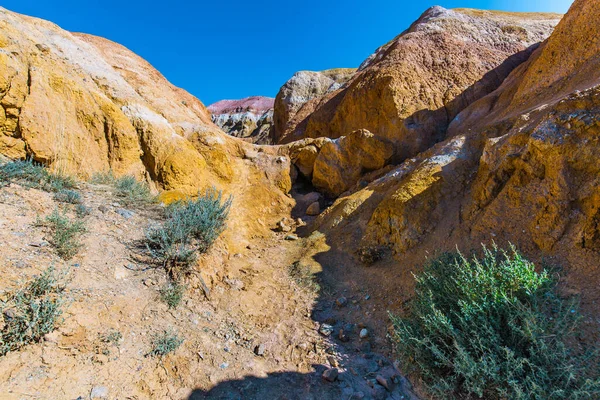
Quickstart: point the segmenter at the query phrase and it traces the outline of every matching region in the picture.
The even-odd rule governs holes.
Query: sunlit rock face
[[[95,173],[111,171],[118,176],[128,174],[147,181],[167,201],[196,195],[200,191],[213,186],[235,196],[230,223],[233,228],[225,233],[236,237],[231,244],[242,243],[245,236],[268,232],[268,218],[278,219],[278,214],[290,200],[284,195],[291,187],[289,160],[268,149],[258,149],[251,144],[227,135],[211,121],[211,115],[199,100],[184,90],[174,86],[146,61],[121,45],[96,36],[68,32],[50,22],[0,9],[0,154],[13,159],[31,158],[47,165],[53,170],[86,179]]]

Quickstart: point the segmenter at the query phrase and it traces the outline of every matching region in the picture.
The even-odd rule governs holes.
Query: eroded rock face
[[[255,232],[268,230],[264,208],[274,209],[290,201],[284,195],[291,187],[289,159],[269,149],[256,149],[250,144],[228,136],[212,123],[209,113],[200,101],[185,91],[170,84],[160,73],[144,60],[119,44],[95,36],[70,33],[49,22],[0,9],[0,153],[11,158],[29,157],[46,164],[52,169],[77,176],[84,179],[97,172],[112,170],[117,175],[130,174],[147,181],[163,192],[162,199],[174,199],[195,194],[212,185],[234,196],[231,223],[236,229],[229,232],[243,237],[249,229]]]
[[[301,138],[305,124],[305,119],[314,111],[322,97],[341,88],[354,74],[355,69],[345,69],[341,68],[322,71],[299,71],[282,86],[275,99],[274,110],[274,139],[276,143],[286,143]]]
[[[511,73],[498,89],[472,104],[454,118],[448,130],[448,139],[409,159],[363,188],[341,197],[318,218],[317,229],[327,235],[329,243],[345,240],[345,245],[354,248],[381,246],[391,248],[407,264],[424,258],[430,251],[477,248],[480,243],[495,242],[505,248],[511,242],[533,259],[551,254],[556,262],[567,267],[564,289],[583,294],[584,308],[595,307],[595,289],[600,281],[600,170],[597,162],[600,146],[600,27],[590,21],[600,19],[600,1],[575,1],[548,41],[539,46],[528,59]]]
[[[398,162],[416,155],[444,138],[448,124],[465,107],[494,90],[515,67],[526,60],[535,46],[549,35],[561,16],[556,14],[510,13],[462,9],[450,10],[434,6],[425,12],[409,29],[381,48],[362,65],[346,86],[325,96],[316,109],[307,119],[303,136],[337,138],[359,129],[367,129],[375,135],[391,140],[395,145],[394,161]]]
[[[273,126],[273,113],[274,99],[260,96],[256,96],[238,100],[222,100],[211,105],[208,108],[212,116],[212,121],[227,133],[232,136],[246,139],[252,143],[261,144],[272,144]]]

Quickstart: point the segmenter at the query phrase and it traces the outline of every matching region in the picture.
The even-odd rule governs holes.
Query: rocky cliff
[[[274,140],[278,143],[285,143],[301,139],[306,127],[307,117],[311,115],[319,105],[324,96],[341,88],[355,74],[355,69],[346,69],[341,68],[322,71],[299,71],[282,86],[275,99],[274,112]]]
[[[292,138],[309,138],[326,137],[335,139],[361,129],[369,130],[375,137],[388,143],[392,150],[386,162],[399,162],[412,157],[445,138],[448,123],[464,108],[497,88],[513,69],[527,59],[536,46],[550,34],[561,16],[554,14],[511,13],[462,9],[450,10],[434,6],[425,12],[409,29],[379,49],[361,65],[359,69],[344,86],[327,94],[314,106],[309,115],[302,116],[302,123],[292,128]],[[327,184],[329,171],[319,173],[324,179],[313,179],[315,186],[336,197],[357,181],[357,174],[352,174],[343,182]],[[332,158],[331,151],[323,165],[338,164],[336,158],[343,159],[343,152]],[[280,116],[276,100],[275,117],[276,124]]]
[[[58,171],[85,179],[97,172],[112,170],[117,175],[129,174],[148,181],[168,199],[194,194],[211,185],[234,194],[239,205],[239,218],[232,221],[245,229],[236,230],[243,236],[247,226],[258,232],[266,229],[267,221],[257,222],[250,208],[260,209],[287,201],[283,193],[290,189],[289,164],[286,158],[270,154],[268,149],[257,150],[252,145],[228,136],[212,123],[210,114],[200,101],[185,91],[170,84],[160,73],[144,60],[124,47],[108,40],[90,35],[70,33],[49,22],[0,9],[0,153],[11,158],[32,158]],[[244,205],[247,194],[254,199]]]
[[[599,186],[600,173],[596,160],[600,150],[598,139],[600,131],[600,44],[598,26],[590,22],[600,18],[600,1],[579,1],[575,2],[549,39],[536,48],[526,60],[511,72],[496,90],[469,105],[453,118],[447,130],[447,139],[394,167],[390,167],[370,176],[370,181],[358,184],[319,217],[316,229],[325,233],[329,243],[343,242],[345,248],[390,249],[407,265],[426,256],[432,249],[474,248],[480,243],[514,244],[532,257],[552,256],[552,262],[565,266],[562,279],[563,290],[582,295],[584,308],[593,314],[600,280]]]
[[[221,100],[207,107],[212,116],[212,121],[227,133],[232,136],[246,139],[252,143],[261,144],[273,144],[273,115],[274,99],[260,96],[254,96],[239,100]]]

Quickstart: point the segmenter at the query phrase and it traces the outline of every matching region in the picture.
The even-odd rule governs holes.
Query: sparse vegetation
[[[177,282],[170,282],[160,289],[160,294],[161,300],[167,304],[169,308],[177,308],[183,298],[186,288],[186,286]]]
[[[122,334],[117,330],[115,329],[111,329],[99,337],[103,343],[106,343],[114,346],[118,346],[122,338]]]
[[[311,291],[316,292],[320,291],[321,287],[318,282],[316,278],[308,266],[305,265],[298,261],[295,261],[292,265],[288,267],[288,274],[297,285],[303,288],[307,289]]]
[[[52,173],[47,170],[44,166],[29,159],[27,160],[21,160],[11,161],[4,164],[0,165],[0,186],[6,185],[14,181],[18,182],[24,186],[55,192],[68,189],[73,189],[77,186],[75,180],[71,177],[62,174]]]
[[[74,204],[81,204],[82,200],[80,193],[74,190],[68,189],[62,189],[54,194],[54,199],[60,202]]]
[[[91,213],[91,208],[82,204],[77,204],[75,208],[75,212],[78,218],[83,218],[87,216]]]
[[[64,291],[66,284],[66,272],[59,273],[51,266],[45,272],[26,283],[23,287],[8,295],[5,300],[0,302],[0,313],[4,321],[0,336],[0,357],[11,351],[17,350],[30,343],[38,342],[44,335],[53,331],[59,322],[62,314],[62,307],[65,303]]]
[[[196,199],[173,204],[167,210],[167,219],[162,225],[150,227],[146,232],[146,245],[151,255],[162,263],[170,275],[176,279],[180,276],[190,272],[191,266],[195,261],[198,253],[205,253],[223,231],[232,201],[231,197],[223,201],[221,192],[211,189]]]
[[[79,240],[80,235],[85,231],[85,227],[83,221],[75,219],[75,220],[70,219],[65,213],[55,209],[52,214],[47,217],[43,223],[51,230],[52,234],[51,242],[54,246],[58,255],[65,260],[69,260],[78,252],[81,247],[81,244]]]
[[[155,335],[152,340],[152,348],[148,355],[151,356],[159,356],[161,357],[173,352],[182,344],[184,340],[175,332],[166,330],[161,333]]]
[[[115,184],[115,183],[117,179],[114,174],[111,170],[110,170],[106,172],[102,172],[94,173],[92,176],[89,180],[90,183],[95,184],[106,184],[111,185]]]
[[[362,247],[357,251],[358,256],[362,263],[367,264],[365,265],[370,265],[384,258],[385,254],[385,248],[378,246],[368,246]]]
[[[597,367],[589,364],[589,353],[571,352],[567,344],[573,342],[578,315],[574,302],[562,299],[556,295],[555,284],[546,271],[537,274],[533,264],[525,259],[512,248],[508,253],[494,247],[491,251],[484,248],[482,257],[469,259],[458,253],[445,254],[429,263],[416,279],[416,293],[410,313],[406,318],[392,316],[398,352],[408,368],[414,368],[421,376],[433,397],[449,399],[469,399],[474,398],[524,400],[581,399],[600,399],[600,383]]]
[[[117,197],[126,205],[140,205],[152,203],[155,197],[152,194],[149,187],[145,182],[141,182],[137,180],[132,176],[124,176],[114,180],[113,184],[115,188]]]

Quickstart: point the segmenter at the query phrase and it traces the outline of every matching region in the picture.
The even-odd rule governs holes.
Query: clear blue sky
[[[207,105],[221,99],[234,99],[255,95],[275,96],[280,86],[298,70],[318,70],[340,67],[356,67],[379,46],[403,31],[430,5],[440,5],[447,8],[464,7],[516,11],[548,11],[565,13],[572,1],[568,0],[471,0],[408,1],[388,0],[316,0],[294,1],[284,0],[246,1],[238,0],[218,1],[88,0],[3,0],[0,5],[10,10],[50,20],[65,29],[102,36],[122,44],[146,59],[160,71],[174,84],[184,88],[199,98]]]

